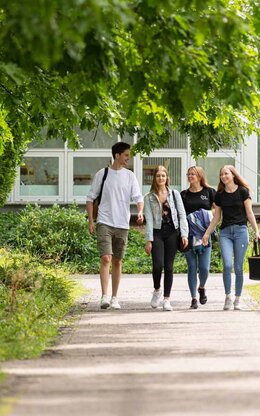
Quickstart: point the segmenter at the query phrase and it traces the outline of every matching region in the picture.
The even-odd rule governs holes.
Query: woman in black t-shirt
[[[252,210],[252,203],[250,194],[251,190],[249,186],[232,165],[227,165],[220,169],[220,180],[215,198],[215,211],[214,216],[210,224],[203,237],[203,244],[207,245],[209,236],[212,231],[220,221],[222,215],[222,222],[220,228],[220,245],[223,264],[223,280],[226,296],[223,310],[229,310],[232,308],[231,287],[231,278],[233,258],[234,256],[235,286],[235,299],[233,305],[235,310],[240,310],[240,298],[243,286],[243,267],[245,256],[249,241],[247,223],[248,219],[254,230],[256,241],[260,238],[258,228],[254,214]]]
[[[197,291],[198,289],[200,303],[204,305],[207,301],[207,297],[205,291],[205,286],[209,273],[211,254],[211,247],[210,243],[205,249],[202,244],[202,240],[196,240],[198,244],[196,247],[191,247],[191,249],[185,253],[185,255],[188,267],[188,283],[192,299],[190,309],[198,309]],[[189,188],[181,192],[181,194],[186,213],[188,215],[202,209],[209,211],[211,211],[216,191],[208,185],[205,176],[205,174],[202,168],[198,166],[193,166],[188,169],[187,176],[189,183]],[[189,238],[190,242],[195,237],[191,229],[190,228]],[[199,288],[198,285],[198,276],[199,278]],[[205,228],[206,230],[209,220]]]

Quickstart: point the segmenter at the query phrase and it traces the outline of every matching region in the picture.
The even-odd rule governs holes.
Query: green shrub
[[[74,301],[75,284],[67,278],[67,274],[63,269],[43,264],[29,256],[21,253],[11,252],[1,249],[0,252],[0,360],[14,358],[27,358],[39,355],[51,342],[56,335],[62,319],[69,310]]]
[[[16,247],[17,245],[17,237],[16,232],[18,224],[20,220],[20,216],[19,213],[13,212],[4,212],[0,213],[0,247]]]
[[[17,236],[17,244],[18,248],[25,250],[44,259],[50,259],[63,263],[80,260],[94,251],[90,248],[94,245],[92,240],[86,241],[87,225],[83,215],[74,204],[68,209],[55,205],[50,208],[41,209],[38,205],[34,206],[28,205],[20,214],[20,221],[17,226],[16,230]]]
[[[38,206],[29,205],[19,213],[0,214],[0,244],[4,247],[9,246],[16,247],[20,250],[26,252],[43,260],[50,260],[57,264],[61,263],[66,265],[71,272],[90,273],[99,273],[99,265],[100,261],[96,243],[96,237],[89,234],[87,221],[84,213],[80,212],[77,205],[73,205],[68,208],[62,208],[58,205],[54,205],[49,208],[41,208]],[[147,256],[144,250],[145,242],[143,232],[143,227],[135,228],[132,227],[129,232],[129,239],[127,247],[126,254],[123,264],[123,272],[136,274],[141,273],[151,273],[152,267],[151,256]],[[214,247],[212,255],[211,272],[222,272],[222,264],[218,242]],[[175,273],[187,273],[187,267],[184,255],[177,253],[174,268]]]

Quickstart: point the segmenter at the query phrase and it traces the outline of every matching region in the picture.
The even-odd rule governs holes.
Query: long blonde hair
[[[168,187],[169,185],[169,177],[167,169],[163,166],[162,165],[158,165],[154,170],[153,174],[153,178],[150,190],[150,192],[156,192],[154,193],[158,194],[158,187],[156,179],[156,176],[158,171],[162,171],[166,173],[166,181],[165,186]]]
[[[221,191],[225,190],[225,186],[222,181],[220,176],[223,169],[227,169],[230,170],[233,175],[234,181],[234,183],[240,186],[242,186],[248,189],[251,196],[253,192],[252,189],[242,176],[240,175],[233,165],[225,165],[220,169],[219,173],[219,177],[220,179],[217,190],[218,191],[222,192]]]
[[[189,173],[193,171],[196,173],[200,182],[200,184],[202,187],[209,188],[210,186],[207,182],[205,175],[205,173],[202,167],[198,166],[191,166],[190,168],[189,166],[187,173]]]

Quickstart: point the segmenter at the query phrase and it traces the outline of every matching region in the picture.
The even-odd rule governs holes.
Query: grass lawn
[[[253,285],[246,285],[245,288],[256,302],[260,305],[260,282]]]

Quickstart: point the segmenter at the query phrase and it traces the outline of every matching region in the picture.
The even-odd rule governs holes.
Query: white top
[[[129,229],[130,213],[130,202],[133,201],[136,203],[143,202],[143,198],[136,178],[133,172],[125,168],[123,168],[116,170],[109,168],[106,180],[105,179],[101,200],[98,211],[97,223],[101,223],[118,228]],[[87,196],[87,201],[93,202],[99,194],[104,173],[104,167],[95,174],[90,191]]]

